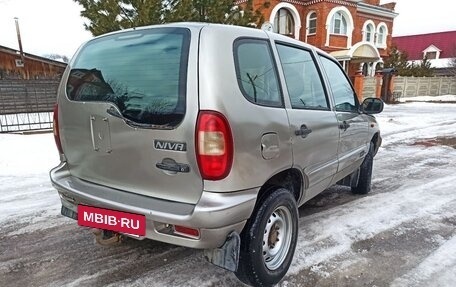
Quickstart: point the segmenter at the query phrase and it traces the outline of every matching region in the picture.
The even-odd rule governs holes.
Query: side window
[[[244,96],[251,102],[262,105],[276,107],[283,107],[282,97],[280,92],[277,71],[270,46],[268,41],[264,40],[248,39],[239,39],[234,44],[234,54],[238,84]]]
[[[309,51],[279,44],[277,44],[277,48],[281,62],[289,95],[290,97],[292,108],[299,109],[324,109],[328,111],[329,107],[319,72],[318,71],[314,59]]]
[[[334,62],[326,57],[320,56],[324,68],[328,77],[330,86],[334,97],[336,110],[339,111],[348,111],[350,112],[358,110],[358,103],[355,94],[351,85],[344,72],[339,65]]]

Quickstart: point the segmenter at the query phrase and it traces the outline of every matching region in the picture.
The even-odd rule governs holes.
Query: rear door
[[[194,144],[194,131],[198,112],[197,74],[198,28],[167,27],[142,29],[113,34],[94,39],[81,48],[64,77],[67,86],[61,88],[58,102],[63,149],[72,175],[87,181],[129,192],[180,202],[195,203],[199,200],[202,190],[202,181],[197,167]]]
[[[320,58],[328,79],[329,84],[334,100],[335,107],[340,133],[340,141],[338,150],[339,158],[339,163],[338,172],[344,172],[344,170],[348,173],[359,166],[359,162],[363,159],[368,150],[367,140],[368,134],[368,122],[365,118],[359,111],[359,104],[355,93],[345,73],[340,66],[333,60],[327,57],[321,55]]]
[[[292,134],[294,166],[299,167],[306,176],[307,189],[305,199],[312,197],[327,188],[337,170],[337,152],[339,137],[339,133],[336,115],[330,108],[330,103],[324,87],[322,77],[317,65],[312,51],[301,47],[288,45],[284,43],[277,43],[276,45],[282,67],[290,102],[290,106],[287,110]]]

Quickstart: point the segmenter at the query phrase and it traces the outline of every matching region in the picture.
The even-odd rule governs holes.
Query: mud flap
[[[233,272],[237,270],[239,260],[240,246],[240,237],[237,232],[233,231],[227,237],[227,239],[223,245],[219,248],[212,249],[208,249],[204,250],[204,256],[208,261],[217,266]]]
[[[355,188],[358,184],[360,173],[360,168],[358,168],[350,177],[350,185],[348,185],[352,188]]]

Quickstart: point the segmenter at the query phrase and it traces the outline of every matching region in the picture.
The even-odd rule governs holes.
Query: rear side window
[[[310,51],[302,49],[279,44],[278,43],[277,48],[280,57],[283,70],[292,107],[295,109],[312,109],[329,110],[329,107],[322,81],[313,57]]]
[[[238,39],[234,45],[234,52],[237,77],[239,86],[242,92],[247,99],[252,102],[261,105],[275,107],[282,107],[282,97],[280,92],[277,71],[270,46],[268,41],[264,40],[250,39]]]
[[[123,117],[131,121],[142,124],[175,126],[181,122],[185,114],[186,104],[186,84],[190,34],[189,30],[181,28],[162,28],[158,29],[132,31],[103,37],[89,42],[81,51],[75,60],[67,84],[67,94],[70,100],[81,101],[111,102],[117,106]]]

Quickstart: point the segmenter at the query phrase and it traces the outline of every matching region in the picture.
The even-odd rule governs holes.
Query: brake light
[[[196,130],[196,151],[198,164],[201,175],[206,180],[221,180],[229,175],[231,168],[233,159],[234,145],[231,130],[227,119],[220,113],[213,111],[202,111],[199,113]]]
[[[58,150],[60,154],[63,154],[63,151],[61,143],[59,131],[58,116],[58,104],[55,104],[53,111],[53,132],[56,145]]]

